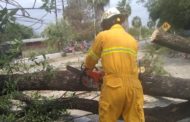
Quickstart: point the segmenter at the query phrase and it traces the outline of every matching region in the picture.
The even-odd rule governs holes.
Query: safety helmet
[[[122,15],[118,9],[116,8],[109,8],[109,9],[105,11],[101,19],[101,23],[102,22],[105,20],[112,18],[114,16],[118,16],[116,15],[121,16]]]

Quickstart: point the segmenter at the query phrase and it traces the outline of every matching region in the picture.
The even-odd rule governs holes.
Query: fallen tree
[[[162,107],[150,108],[146,108],[144,109],[145,113],[145,118],[147,122],[175,122],[182,119],[187,118],[190,116],[190,102],[186,102],[175,105],[177,104],[173,104],[163,108]],[[70,97],[72,98],[60,98],[43,102],[41,103],[44,103],[40,105],[43,111],[46,112],[53,111],[51,110],[58,109],[77,109],[86,111],[91,112],[94,114],[98,114],[98,101],[94,100],[80,98],[74,97]],[[30,98],[25,96],[20,96],[15,99],[17,99],[27,103],[27,107],[31,106],[36,103]]]
[[[16,89],[19,91],[30,90],[56,90],[75,91],[85,91],[83,90],[89,91],[93,89],[88,89],[81,84],[79,82],[78,77],[73,75],[70,73],[66,71],[55,71],[53,72],[39,72],[28,74],[15,74],[11,76],[5,75],[0,75],[0,93],[2,94],[3,89],[6,87],[6,83],[11,77],[11,81],[17,81]]]
[[[48,72],[44,72],[29,74],[20,75],[18,74],[12,76],[12,80],[17,79],[18,81],[17,85],[16,86],[17,90],[21,91],[28,90],[54,90],[75,91],[94,91],[98,89],[89,89],[85,87],[80,83],[79,82],[79,77],[72,74],[66,71],[57,71],[50,74],[54,74],[52,75],[48,75]],[[190,79],[184,79],[171,77],[165,76],[156,76],[142,75],[140,78],[142,82],[142,85],[144,89],[144,93],[149,95],[158,96],[163,96],[177,98],[186,99],[190,100]],[[4,75],[0,75],[0,90],[2,94],[2,92],[4,87],[6,87],[6,80],[9,76]]]
[[[174,50],[190,54],[190,40],[187,39],[178,35],[170,34],[159,30],[155,30],[153,34],[152,35],[152,42],[160,45],[163,46],[167,47]]]

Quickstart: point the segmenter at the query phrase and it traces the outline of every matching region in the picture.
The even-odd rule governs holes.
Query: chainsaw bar
[[[81,75],[82,73],[82,71],[78,69],[68,65],[67,64],[66,69],[71,72],[76,74],[77,75]]]

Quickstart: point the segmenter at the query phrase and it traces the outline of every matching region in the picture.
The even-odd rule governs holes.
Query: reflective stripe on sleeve
[[[113,48],[109,48],[103,49],[103,51],[101,56],[104,56],[109,54],[121,52],[119,53],[125,53],[136,56],[137,54],[137,52],[130,48],[120,47],[111,47]]]
[[[99,58],[93,51],[91,48],[88,52],[88,55],[92,57],[94,60],[98,60]]]

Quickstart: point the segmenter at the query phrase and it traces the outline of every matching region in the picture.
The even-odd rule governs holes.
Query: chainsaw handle
[[[81,71],[84,71],[85,70],[84,63],[82,63],[80,69],[81,67]],[[95,67],[93,68],[97,71],[99,71],[97,67]]]

